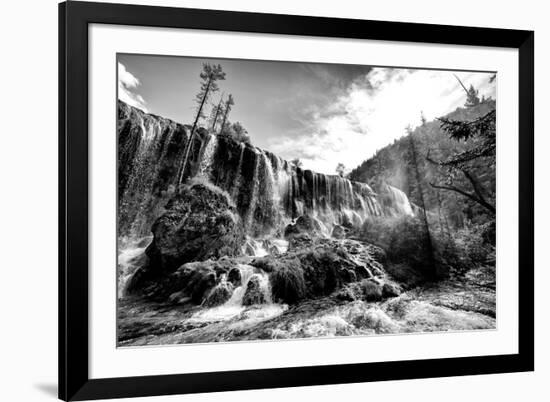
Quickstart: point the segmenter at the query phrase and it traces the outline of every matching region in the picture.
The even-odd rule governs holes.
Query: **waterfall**
[[[388,184],[381,185],[381,198],[386,214],[392,216],[397,216],[404,215],[413,216],[414,214],[412,207],[408,198],[405,193],[398,189]]]
[[[269,281],[269,275],[265,272],[252,266],[245,264],[238,264],[237,266],[241,275],[241,285],[235,288],[230,298],[223,305],[202,310],[194,314],[188,321],[197,323],[225,321],[244,315],[243,319],[256,320],[264,320],[281,314],[289,307],[286,305],[273,303],[271,293],[271,289]],[[249,281],[254,277],[258,277],[260,288],[266,301],[266,303],[250,308],[243,306],[243,301]],[[227,281],[225,275],[220,281]]]
[[[199,176],[203,176],[207,178],[209,177],[212,164],[218,141],[216,135],[210,134],[207,141],[206,140],[206,145],[203,143],[204,150],[202,150],[202,155],[199,166],[197,174]]]
[[[118,278],[117,293],[119,299],[126,295],[126,289],[128,282],[138,268],[140,267],[145,255],[144,253],[147,246],[151,241],[153,237],[147,237],[139,240],[125,243],[123,242],[119,242],[118,251],[118,272],[117,276]]]
[[[237,266],[241,274],[241,285],[235,288],[231,297],[225,304],[227,306],[242,306],[242,301],[244,297],[248,283],[254,274],[255,268],[249,265],[244,264],[240,264]]]
[[[171,180],[176,173],[177,160],[188,139],[188,131],[185,127],[167,119],[145,113],[124,103],[119,101],[119,108],[117,129],[118,141],[118,220],[119,234],[134,239],[149,235],[151,226],[160,212],[160,207],[167,201],[162,197],[169,197]]]
[[[191,176],[202,176],[231,195],[244,223],[245,229],[250,238],[260,241],[262,247],[256,247],[256,253],[266,248],[262,240],[281,238],[286,225],[301,215],[307,214],[314,218],[328,237],[336,224],[359,225],[370,217],[384,215],[413,215],[412,207],[405,194],[396,188],[384,184],[377,195],[367,184],[351,181],[336,175],[326,175],[294,167],[283,159],[271,153],[248,144],[238,142],[226,136],[216,135],[199,128],[195,133],[191,147],[189,163]],[[146,114],[119,101],[119,235],[136,238],[150,234],[151,225],[162,212],[164,206],[175,189],[169,186],[177,179],[179,161],[189,139],[189,128],[163,118]]]
[[[255,239],[247,237],[245,244],[243,247],[243,254],[246,255],[256,257],[262,257],[268,255],[277,255],[286,253],[288,249],[289,243],[287,240],[278,238],[271,237],[267,237],[262,239]]]
[[[247,214],[245,218],[245,227],[249,230],[252,226],[254,218],[254,214],[258,198],[259,176],[259,159],[257,158],[258,152],[254,149],[254,161],[253,174],[251,184],[251,188],[247,189],[251,193]]]
[[[233,199],[236,199],[238,192],[240,188],[241,180],[240,180],[242,176],[240,173],[242,168],[243,160],[245,145],[244,143],[240,143],[239,161],[238,162],[236,172],[236,179],[235,179],[231,189],[231,194]]]

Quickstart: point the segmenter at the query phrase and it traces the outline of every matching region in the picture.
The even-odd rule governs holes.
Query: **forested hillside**
[[[494,207],[495,199],[495,174],[494,157],[481,156],[468,160],[467,169],[470,179],[456,169],[451,169],[439,163],[460,154],[467,153],[482,145],[483,138],[477,136],[467,139],[454,139],[443,129],[441,120],[425,121],[418,127],[405,130],[404,136],[382,149],[351,172],[349,176],[351,180],[363,182],[377,188],[383,181],[404,191],[413,203],[426,209],[430,215],[436,214],[441,221],[452,228],[461,228],[469,224],[481,224],[494,220],[494,212],[456,190],[463,190],[468,193],[475,194],[471,178],[483,196],[483,200]],[[485,116],[495,109],[495,100],[489,99],[474,106],[458,108],[445,117],[451,121],[472,122]]]

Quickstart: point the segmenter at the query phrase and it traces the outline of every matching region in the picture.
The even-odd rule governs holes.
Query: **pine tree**
[[[212,122],[211,131],[215,133],[216,131],[216,127],[218,120],[221,115],[223,99],[223,94],[222,94],[218,103],[213,109],[211,118]]]
[[[446,171],[443,183],[429,183],[433,188],[455,192],[465,197],[484,208],[493,215],[497,214],[493,200],[494,194],[490,194],[483,186],[478,178],[473,172],[473,167],[476,162],[483,160],[483,164],[494,167],[496,163],[496,111],[492,110],[483,116],[472,121],[460,121],[441,118],[441,128],[448,133],[449,137],[457,141],[469,141],[473,144],[469,149],[455,154],[443,161],[437,161],[431,158],[428,152],[426,159],[432,164],[441,166]],[[466,180],[467,186],[458,184],[459,179]]]
[[[480,103],[479,92],[479,91],[474,88],[472,84],[471,84],[469,89],[467,89],[463,83],[457,75],[456,74],[454,75],[465,92],[467,98],[465,103],[465,107],[472,107],[477,105]]]
[[[472,107],[477,105],[480,103],[479,92],[479,91],[474,88],[471,84],[470,87],[467,92],[467,99],[465,105],[467,107]]]
[[[227,99],[223,108],[223,117],[221,126],[220,131],[220,133],[224,131],[227,121],[228,116],[231,110],[233,105],[235,104],[233,96],[229,94]]]
[[[436,264],[435,264],[433,243],[426,212],[426,205],[423,191],[422,190],[422,182],[419,168],[416,148],[413,136],[412,128],[410,126],[406,128],[408,135],[410,151],[411,164],[414,171],[420,203],[421,210],[421,214],[420,218],[422,219],[426,238],[426,242],[425,244],[427,251],[427,256],[429,264],[433,271],[433,275],[437,276]]]
[[[336,172],[340,177],[344,177],[344,176],[346,169],[344,164],[342,163],[338,163],[336,168]]]
[[[178,181],[178,186],[182,183],[186,168],[196,129],[200,119],[204,118],[204,106],[211,95],[220,89],[219,88],[216,81],[225,80],[225,72],[223,72],[221,65],[212,65],[208,63],[204,63],[203,68],[200,74],[201,83],[200,90],[195,99],[197,106],[196,116],[191,130],[190,137],[187,143],[180,169]]]

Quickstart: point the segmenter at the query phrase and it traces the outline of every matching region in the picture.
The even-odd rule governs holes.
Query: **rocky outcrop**
[[[339,240],[318,238],[312,246],[278,255],[272,255],[260,258],[242,257],[225,257],[220,259],[185,263],[171,273],[164,273],[159,276],[135,275],[133,281],[133,291],[158,301],[169,301],[173,303],[190,303],[214,306],[225,303],[236,289],[243,286],[242,305],[262,304],[270,301],[266,298],[267,288],[271,288],[271,297],[273,301],[289,304],[295,304],[305,299],[311,299],[331,295],[347,285],[367,280],[373,281],[379,290],[382,298],[383,286],[387,279],[381,265],[374,257],[378,248],[352,240]],[[241,267],[247,267],[245,272]]]
[[[338,239],[342,239],[346,237],[346,229],[341,225],[335,225],[333,228],[331,235],[334,238]]]
[[[244,306],[248,306],[258,304],[262,304],[267,302],[261,284],[261,277],[255,273],[249,280],[246,286],[246,290],[243,297],[242,304]]]
[[[213,307],[221,305],[228,301],[231,297],[233,293],[234,288],[232,284],[224,281],[217,284],[208,294],[203,304],[204,306],[209,307]]]
[[[193,182],[170,200],[166,207],[166,211],[152,226],[153,240],[145,252],[150,260],[151,269],[167,272],[171,272],[184,263],[192,261],[199,261],[239,255],[244,241],[244,234],[240,218],[229,195],[220,189],[207,183]]]
[[[378,275],[383,275],[380,264],[373,258],[371,247],[352,240],[341,241],[321,239],[313,245],[304,249],[292,251],[280,256],[268,256],[251,261],[251,265],[270,273],[270,280],[274,299],[287,303],[293,304],[303,299],[330,295],[335,291],[350,283],[373,277],[373,271]]]

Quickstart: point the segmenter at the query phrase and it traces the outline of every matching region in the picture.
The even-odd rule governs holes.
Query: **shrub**
[[[288,304],[295,304],[306,296],[306,286],[303,271],[298,260],[294,259],[286,262],[286,264],[278,266],[270,275],[270,279],[272,294],[275,300],[279,300]]]
[[[354,301],[359,300],[363,298],[363,291],[360,283],[355,282],[348,284],[335,293],[335,297],[340,300],[345,301]]]
[[[456,262],[456,266],[460,271],[464,272],[475,266],[484,265],[493,263],[494,255],[494,247],[490,242],[486,242],[487,234],[487,227],[484,225],[471,225],[459,230],[453,235],[454,245],[453,251]]]
[[[377,283],[373,281],[369,280],[363,280],[361,283],[362,290],[363,292],[363,296],[366,301],[378,301],[382,299],[382,287]]]

